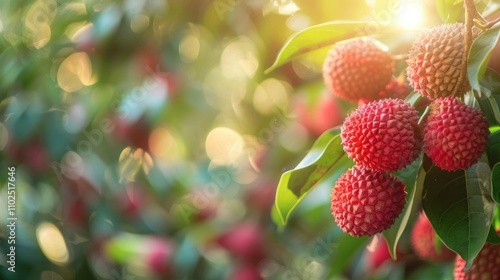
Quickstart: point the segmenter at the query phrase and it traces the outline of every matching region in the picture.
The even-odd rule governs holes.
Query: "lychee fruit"
[[[146,262],[147,266],[154,274],[162,276],[171,276],[174,271],[173,263],[174,261],[175,245],[169,240],[164,239],[155,237],[151,237],[144,246],[147,248]]]
[[[464,65],[462,61],[464,54],[464,43],[465,25],[461,23],[441,25],[422,31],[413,43],[409,51],[407,62],[408,66],[406,70],[408,80],[410,85],[420,94],[431,99],[450,96],[462,97],[470,88],[466,74],[460,81]],[[478,32],[473,28],[473,37],[477,36]]]
[[[439,98],[430,104],[430,111],[424,124],[424,151],[432,160],[435,165],[440,168],[447,171],[464,170],[476,163],[485,151],[489,133],[489,125],[487,120],[481,111],[466,105],[453,97]]]
[[[248,222],[238,224],[228,230],[216,238],[216,243],[223,247],[230,253],[237,258],[251,262],[257,262],[261,260],[265,257],[265,237],[262,229],[256,224]]]
[[[454,259],[456,254],[445,246],[443,244],[438,251],[435,245],[437,236],[430,222],[423,211],[419,216],[412,230],[411,236],[411,240],[412,246],[415,252],[421,259],[433,262],[436,261],[450,261]]]
[[[394,171],[402,168],[414,161],[420,155],[422,144],[422,138],[421,131],[418,125],[419,118],[418,113],[410,104],[398,99],[384,99],[365,104],[350,114],[345,120],[341,128],[342,145],[347,155],[351,158],[358,164],[377,171]]]
[[[391,80],[393,69],[393,61],[389,54],[385,51],[382,43],[367,37],[337,43],[329,52],[323,66],[323,78],[326,86],[335,96],[352,101],[357,101],[361,98],[372,100],[376,99],[378,94]]]
[[[496,280],[500,279],[500,244],[485,243],[483,247],[477,256],[474,260],[472,265],[469,270],[465,271],[466,261],[462,259],[458,254],[456,257],[454,272],[454,280],[462,280],[483,279]]]
[[[389,228],[400,214],[404,208],[406,195],[406,186],[398,179],[388,172],[378,172],[356,165],[339,177],[332,191],[331,198],[331,210],[336,222],[341,229],[352,236],[370,236],[383,231]]]
[[[294,110],[298,116],[299,121],[307,130],[311,135],[318,137],[327,130],[340,124],[343,122],[344,118],[342,114],[341,105],[336,97],[328,92],[325,92],[320,94],[313,103],[303,98],[297,98],[295,103]]]

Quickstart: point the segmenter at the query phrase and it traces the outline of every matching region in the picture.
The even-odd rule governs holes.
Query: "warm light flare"
[[[409,29],[415,29],[419,27],[423,24],[424,20],[424,11],[422,7],[419,3],[411,2],[413,3],[403,3],[402,9],[397,18],[397,24],[404,28]]]
[[[39,245],[42,251],[47,258],[54,263],[60,265],[66,264],[69,260],[69,254],[68,249],[63,236],[57,227],[51,223],[45,222],[37,226],[36,233],[36,237]]]

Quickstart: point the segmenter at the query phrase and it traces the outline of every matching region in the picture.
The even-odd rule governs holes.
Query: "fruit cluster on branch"
[[[371,39],[364,38],[345,41],[334,46],[324,62],[323,75],[326,87],[337,97],[363,104],[347,116],[341,128],[341,136],[343,149],[356,165],[341,176],[332,191],[332,213],[338,225],[347,233],[354,236],[372,235],[383,231],[390,227],[403,210],[406,193],[404,184],[390,173],[405,167],[417,159],[423,150],[436,166],[446,171],[466,170],[478,161],[485,150],[489,135],[488,122],[480,110],[470,107],[458,100],[471,88],[467,79],[463,79],[463,62],[465,25],[461,23],[438,26],[424,31],[419,34],[411,47],[408,55],[406,72],[409,83],[423,98],[430,99],[429,111],[419,123],[419,111],[403,100],[394,96],[379,94],[388,88],[394,88],[392,74],[394,64],[389,54],[385,52],[382,43]],[[478,36],[477,32],[473,32],[473,36]]]

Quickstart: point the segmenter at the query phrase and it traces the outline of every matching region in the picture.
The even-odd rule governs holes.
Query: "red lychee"
[[[456,257],[454,272],[454,280],[466,280],[481,279],[496,280],[500,279],[500,244],[485,243],[483,247],[477,256],[474,260],[472,265],[470,269],[466,271],[464,270],[466,263],[458,254]]]
[[[453,97],[439,98],[430,104],[430,111],[424,125],[424,151],[432,160],[435,165],[443,170],[452,171],[463,169],[467,169],[478,161],[485,150],[488,139],[489,131],[489,126],[488,122],[481,111],[468,106]]]
[[[328,54],[323,66],[323,78],[326,86],[335,96],[353,101],[357,101],[362,98],[370,100],[376,99],[377,95],[391,80],[393,68],[393,62],[390,56],[384,49],[382,43],[367,37],[359,39],[355,39],[337,43]]]
[[[254,262],[260,261],[265,255],[265,238],[262,229],[256,224],[248,222],[236,225],[225,232],[216,239],[216,242],[223,247],[233,255],[243,260]]]
[[[146,264],[150,271],[159,276],[171,276],[174,270],[173,266],[174,258],[175,245],[169,240],[157,237],[150,237],[146,242],[145,247],[147,248],[146,259]]]
[[[337,181],[331,195],[331,206],[332,214],[340,228],[345,232],[353,236],[370,236],[383,231],[390,227],[402,211],[405,204],[406,192],[405,190],[406,186],[397,178],[387,172],[378,172],[358,166],[354,166],[341,176]]]
[[[402,168],[414,161],[419,156],[422,145],[422,138],[421,131],[418,125],[419,116],[417,111],[407,103],[399,99],[385,99],[365,104],[350,114],[345,120],[341,128],[341,132],[342,144],[347,154],[351,158],[358,164],[377,171],[394,171]]]
[[[342,112],[341,107],[336,97],[326,92],[318,97],[313,104],[308,104],[304,98],[298,98],[294,105],[294,109],[298,116],[300,123],[313,135],[317,137],[327,130],[341,124],[344,118]]]
[[[454,96],[461,97],[470,87],[466,74],[460,81],[464,65],[462,62],[464,54],[464,38],[465,26],[462,22],[454,24],[446,24],[438,26],[422,31],[411,46],[407,62],[408,66],[406,71],[408,80],[411,86],[420,94],[431,99],[449,96]],[[473,37],[478,35],[474,28]]]
[[[430,222],[423,211],[419,216],[412,230],[411,237],[411,241],[413,248],[415,252],[421,259],[429,261],[449,261],[454,259],[456,254],[445,246],[444,243],[441,247],[440,251],[437,250],[435,245],[437,236]]]

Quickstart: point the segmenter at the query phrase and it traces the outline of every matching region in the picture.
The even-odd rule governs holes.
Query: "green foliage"
[[[491,184],[490,179],[491,171],[487,163],[481,161],[465,171],[446,172],[434,166],[430,168],[426,175],[422,197],[422,205],[437,234],[446,246],[460,255],[470,265],[483,246],[487,238],[493,217],[495,205],[491,198]]]
[[[285,226],[293,210],[298,204],[314,187],[327,178],[333,177],[337,178],[350,167],[354,164],[346,155],[341,145],[340,141],[339,129],[332,129],[321,135],[301,162],[292,170],[286,172],[282,175],[277,188],[276,200],[273,218],[276,224]]]
[[[496,45],[500,36],[500,25],[487,30],[480,35],[474,41],[471,46],[468,59],[468,66],[467,66],[469,82],[473,89],[481,91],[480,81],[482,80],[486,71],[490,57],[492,51]]]
[[[364,35],[368,35],[368,30],[372,30],[373,25],[377,22],[355,21],[333,21],[309,27],[291,36],[283,46],[279,52],[275,61],[272,66],[265,71],[269,72],[282,65],[307,53],[330,46],[340,41]]]
[[[437,0],[436,3],[436,7],[439,14],[441,18],[444,23],[453,23],[459,21],[463,21],[464,15],[463,0]]]

